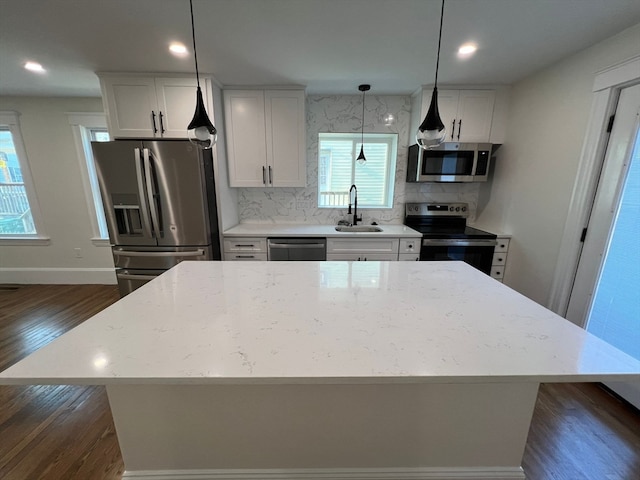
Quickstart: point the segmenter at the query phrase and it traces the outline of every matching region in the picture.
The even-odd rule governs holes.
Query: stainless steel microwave
[[[467,143],[447,142],[435,148],[427,150],[420,148],[417,144],[409,147],[408,158],[407,182],[482,182],[487,180],[493,144],[487,143]]]

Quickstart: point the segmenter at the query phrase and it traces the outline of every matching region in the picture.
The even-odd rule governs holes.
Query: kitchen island
[[[0,384],[89,384],[106,385],[126,470],[125,478],[164,479],[352,479],[524,479],[521,461],[539,383],[640,379],[640,362],[618,350],[462,262],[183,262],[0,374]]]

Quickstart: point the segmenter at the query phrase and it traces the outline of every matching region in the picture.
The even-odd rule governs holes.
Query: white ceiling
[[[194,0],[200,72],[212,73],[224,85],[306,85],[309,93],[357,93],[357,84],[372,83],[371,93],[408,94],[423,84],[433,83],[441,0]],[[168,43],[174,39],[191,46],[188,0],[0,0],[0,95],[99,96],[99,86],[95,71],[128,72],[193,72],[193,56],[177,59],[168,53]],[[639,22],[640,0],[446,0],[439,84],[509,84]],[[474,57],[463,62],[455,57],[456,48],[465,41],[474,41],[481,47]],[[42,75],[30,73],[21,68],[26,60],[39,61],[48,71]]]

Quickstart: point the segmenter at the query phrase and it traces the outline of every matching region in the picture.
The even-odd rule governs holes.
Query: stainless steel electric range
[[[495,245],[497,244],[496,235],[466,225],[466,220],[468,216],[468,203],[407,203],[405,209],[405,225],[422,233],[422,241],[420,253],[420,261],[462,260],[485,273],[490,274]]]

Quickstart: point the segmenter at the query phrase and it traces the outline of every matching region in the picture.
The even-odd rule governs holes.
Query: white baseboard
[[[356,469],[352,468],[336,469],[255,469],[247,470],[243,469],[179,470],[137,471],[125,471],[122,479],[133,480],[525,480],[524,471],[519,467],[422,467],[418,468],[364,468]]]
[[[117,282],[114,268],[0,268],[0,284],[116,284]]]

